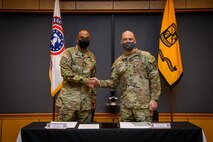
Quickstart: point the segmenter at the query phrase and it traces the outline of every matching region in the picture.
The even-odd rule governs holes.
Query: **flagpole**
[[[172,87],[170,85],[170,108],[171,118],[171,122],[173,122],[173,98]]]
[[[159,39],[159,43],[158,62],[158,66],[159,70],[164,78],[168,84],[170,89],[170,104],[171,122],[173,122],[173,95],[173,88],[175,83],[180,79],[182,72],[183,74],[183,69],[181,57],[180,53],[179,40],[177,33],[177,25],[175,13],[175,9],[174,5],[173,0],[166,0],[163,17],[162,22]]]
[[[60,10],[60,4],[59,6],[60,1],[59,0],[55,0],[54,10],[52,24],[52,29],[51,44],[50,48],[51,52],[50,53],[51,57],[49,75],[51,83],[51,95],[53,98],[53,106],[52,119],[54,122],[55,118],[55,103],[56,97],[55,97],[58,91],[61,89],[62,85],[63,78],[62,78],[60,70],[60,60],[64,50],[65,50],[64,34],[63,33],[62,22]]]
[[[52,117],[52,121],[55,121],[55,95],[53,98],[53,108]]]

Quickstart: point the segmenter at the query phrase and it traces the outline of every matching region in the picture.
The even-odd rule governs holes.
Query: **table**
[[[154,128],[148,129],[135,129],[111,128],[89,129],[77,129],[77,124],[76,128],[66,129],[45,129],[47,122],[34,122],[21,129],[19,137],[16,141],[29,142],[202,142],[206,141],[205,136],[201,128],[191,123],[187,122],[175,122],[171,123],[171,129],[152,129]]]

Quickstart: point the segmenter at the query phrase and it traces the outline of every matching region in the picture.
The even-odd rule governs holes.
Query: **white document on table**
[[[75,128],[75,127],[77,123],[78,122],[61,122],[51,121],[51,123],[65,123],[67,128]]]
[[[59,122],[53,121],[49,123],[48,122],[45,128],[48,129],[64,129],[71,128],[75,128],[75,127],[77,123],[78,122]]]
[[[78,129],[99,129],[99,127],[100,129],[99,124],[79,124]]]
[[[157,129],[161,129],[165,128],[166,129],[170,129],[171,127],[171,123],[153,123],[152,122],[151,127]]]
[[[143,129],[147,128],[151,128],[151,126],[149,122],[120,122],[120,128],[135,128],[133,129],[140,128],[145,128]]]

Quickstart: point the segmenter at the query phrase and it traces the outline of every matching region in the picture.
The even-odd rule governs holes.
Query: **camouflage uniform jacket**
[[[91,105],[95,99],[96,91],[94,88],[93,90],[89,89],[86,85],[87,82],[89,77],[95,76],[96,70],[96,62],[94,54],[88,50],[84,53],[79,51],[79,47],[77,46],[75,47],[67,48],[64,52],[61,59],[60,64],[61,70],[61,74],[63,78],[63,85],[57,100],[56,103],[57,106],[62,107],[78,110],[90,110],[92,106]]]
[[[111,76],[109,80],[101,80],[100,83],[100,87],[106,87],[115,88],[120,82],[121,88],[121,105],[126,107],[129,108],[148,108],[148,107],[150,100],[159,100],[159,98],[161,91],[161,87],[159,74],[155,58],[149,53],[145,51],[142,51],[138,49],[135,49],[137,50],[133,53],[129,55],[122,54],[119,58],[116,59],[112,66],[112,71]]]

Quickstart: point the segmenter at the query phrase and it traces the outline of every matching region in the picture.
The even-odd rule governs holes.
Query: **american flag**
[[[63,78],[61,77],[60,66],[60,62],[61,56],[65,48],[64,45],[64,36],[63,32],[61,16],[60,11],[59,0],[55,0],[54,15],[53,14],[52,29],[51,41],[50,50],[50,61],[49,74],[51,85],[51,95],[53,96],[61,89],[62,85]]]

